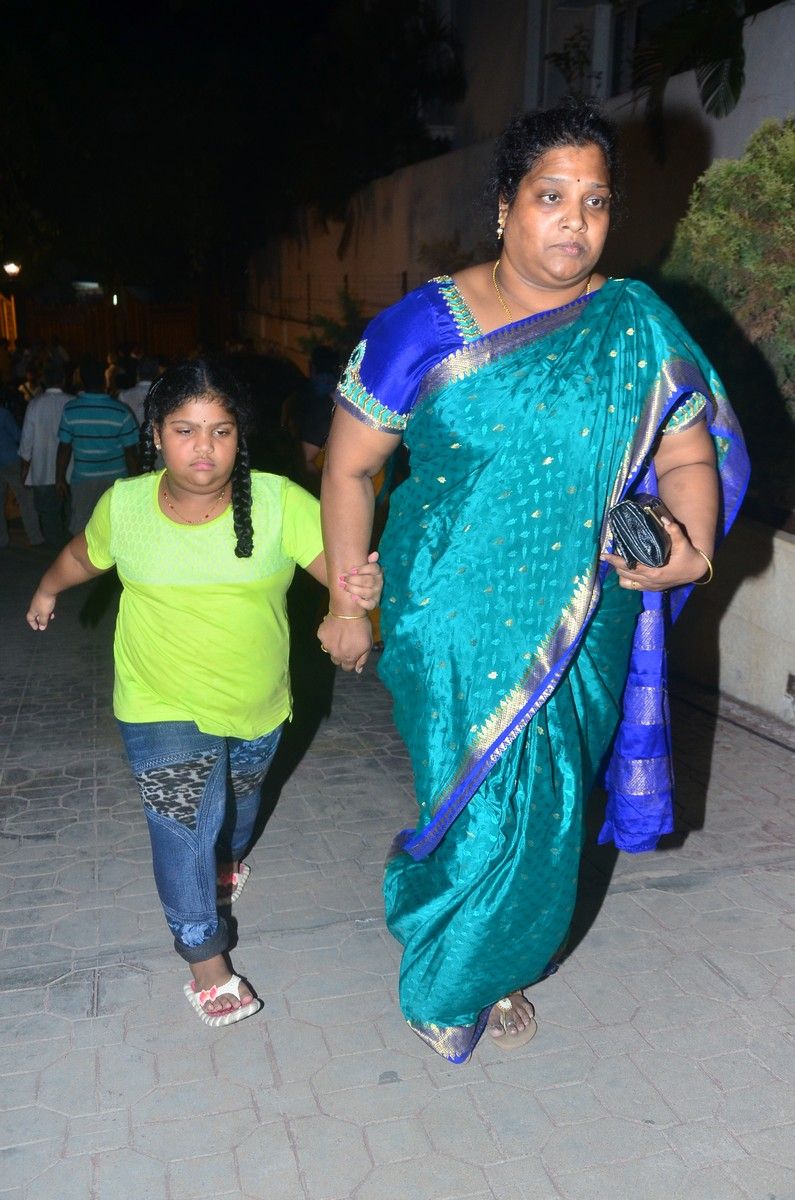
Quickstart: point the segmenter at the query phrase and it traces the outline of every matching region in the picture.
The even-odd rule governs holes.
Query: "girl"
[[[245,436],[251,415],[242,385],[225,369],[199,358],[170,369],[150,388],[142,437],[144,475],[119,481],[100,499],[84,532],[74,538],[44,575],[26,613],[30,628],[43,632],[53,618],[58,593],[116,567],[123,586],[114,644],[114,711],[141,794],[149,828],[158,893],[179,954],[189,963],[194,978],[184,989],[189,1002],[207,1025],[229,1024],[255,1013],[261,1005],[245,982],[229,970],[227,925],[216,909],[237,899],[250,870],[239,860],[252,835],[262,783],[291,709],[285,596],[297,563],[323,584],[327,583],[317,500],[281,476],[250,471]],[[339,580],[364,620],[380,598],[381,573],[374,554]],[[157,451],[166,468],[152,472]],[[361,672],[368,655],[361,655],[354,668]]]

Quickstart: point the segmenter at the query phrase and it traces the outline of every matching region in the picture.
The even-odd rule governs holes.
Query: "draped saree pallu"
[[[395,698],[395,721],[411,753],[419,811],[417,825],[397,835],[384,884],[388,927],[404,946],[400,977],[400,1004],[413,1031],[451,1062],[468,1059],[498,998],[540,979],[567,935],[574,905],[583,832],[583,806],[619,724],[628,676],[627,712],[608,774],[610,794],[603,837],[626,849],[649,849],[671,825],[671,790],[663,665],[663,615],[656,596],[647,597],[651,619],[638,593],[622,590],[598,559],[607,534],[605,510],[640,480],[653,491],[652,447],[670,415],[691,396],[705,396],[724,467],[724,510],[730,523],[743,488],[742,444],[716,377],[669,311],[643,284],[612,280],[592,296],[483,336],[474,336],[427,369],[404,427],[413,473],[397,491],[380,550],[385,573],[381,675]]]

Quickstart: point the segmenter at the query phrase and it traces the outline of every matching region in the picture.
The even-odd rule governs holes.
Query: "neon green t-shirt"
[[[289,648],[286,596],[296,565],[307,566],[323,551],[318,502],[301,488],[281,476],[251,472],[254,549],[251,558],[237,558],[231,508],[204,525],[179,525],[163,515],[157,502],[162,472],[117,481],[98,503],[85,530],[90,561],[101,570],[116,565],[123,587],[114,640],[115,677],[114,714],[124,722],[194,721],[203,733],[252,739],[272,730],[290,715]]]

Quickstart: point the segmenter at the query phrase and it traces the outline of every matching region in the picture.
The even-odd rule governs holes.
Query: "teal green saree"
[[[606,512],[641,475],[649,486],[650,459],[656,436],[677,408],[679,427],[702,417],[705,402],[713,423],[728,412],[714,373],[671,314],[643,285],[611,280],[593,296],[484,336],[466,327],[441,288],[462,337],[435,361],[420,353],[413,396],[402,414],[389,393],[395,375],[379,374],[379,357],[388,362],[398,306],[369,331],[343,378],[339,402],[369,423],[403,433],[411,454],[411,476],[396,492],[380,552],[385,571],[382,625],[385,647],[379,670],[395,700],[394,719],[411,752],[418,807],[417,826],[398,835],[387,865],[384,888],[387,926],[404,947],[400,977],[400,1005],[412,1029],[454,1063],[468,1058],[496,1000],[541,978],[566,938],[574,906],[583,836],[583,808],[620,721],[633,648],[647,655],[657,634],[642,624],[640,595],[620,589],[598,560],[606,535]],[[407,296],[404,340],[426,336],[427,321],[413,318]],[[638,821],[649,823],[653,845],[669,817],[648,816],[638,802]],[[669,797],[670,781],[655,757],[652,784]],[[663,720],[639,715],[640,741]],[[638,780],[635,750],[627,751],[627,780]],[[724,429],[726,445],[737,432]]]

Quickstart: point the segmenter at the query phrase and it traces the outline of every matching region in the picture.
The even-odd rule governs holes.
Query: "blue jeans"
[[[175,949],[188,963],[205,961],[228,949],[228,928],[217,910],[217,861],[238,860],[250,843],[259,806],[261,786],[278,745],[282,727],[250,741],[201,733],[193,722],[124,723],[118,723],[129,760],[139,786],[150,833],[155,881],[166,920],[174,936]]]

